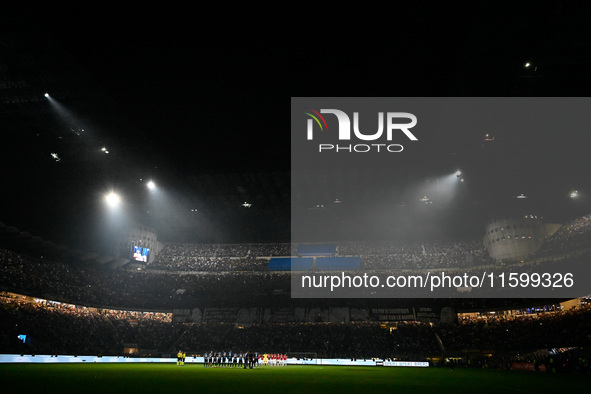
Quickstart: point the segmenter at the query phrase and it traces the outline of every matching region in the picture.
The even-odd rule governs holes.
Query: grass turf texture
[[[251,370],[224,368],[205,368],[200,364],[188,364],[182,367],[170,364],[0,364],[0,393],[107,393],[112,394],[180,392],[227,393],[239,394],[272,392],[277,393],[361,393],[365,394],[390,392],[407,393],[424,393],[435,392],[439,394],[465,392],[492,393],[588,393],[591,386],[591,376],[587,375],[537,373],[522,371],[499,371],[495,370],[434,368],[315,366],[261,367]]]

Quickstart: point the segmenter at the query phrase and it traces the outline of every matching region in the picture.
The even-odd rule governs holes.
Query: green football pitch
[[[321,393],[435,393],[439,394],[452,393],[587,393],[591,392],[591,375],[537,373],[521,371],[503,371],[478,369],[379,367],[313,366],[262,367],[251,370],[218,368],[205,368],[199,364],[180,366],[173,364],[0,364],[0,393],[109,393],[232,393],[236,394],[257,393],[296,393],[300,394]]]

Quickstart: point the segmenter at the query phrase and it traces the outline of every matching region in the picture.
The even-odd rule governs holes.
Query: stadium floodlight
[[[251,203],[245,202],[242,204],[241,205],[246,208],[250,208],[252,205]]]
[[[462,174],[463,173],[459,170],[457,170],[455,174],[457,175],[455,176],[459,178]]]
[[[578,197],[578,191],[576,190],[572,191],[570,194],[570,198],[573,199],[574,199]]]
[[[119,205],[121,198],[120,200],[120,196],[113,192],[109,192],[105,197],[105,200],[107,204],[111,207],[115,207]]]
[[[48,93],[46,93],[45,92],[44,97],[49,98],[50,97]]]
[[[153,181],[149,181],[147,184],[148,189],[153,190],[157,187],[156,186],[154,182]]]
[[[525,68],[529,68],[531,65],[531,63],[530,62],[526,62],[524,65]]]

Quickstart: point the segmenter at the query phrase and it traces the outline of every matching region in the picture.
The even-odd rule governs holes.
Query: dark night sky
[[[186,9],[132,9],[57,7],[50,3],[30,10],[3,13],[13,22],[2,27],[17,33],[24,28],[30,35],[50,34],[100,90],[96,95],[102,107],[84,114],[95,135],[85,137],[88,144],[109,143],[117,160],[98,168],[90,163],[76,176],[89,177],[86,193],[81,192],[66,203],[58,202],[64,193],[50,193],[53,170],[17,167],[14,159],[25,155],[25,150],[11,138],[3,151],[13,174],[20,172],[29,180],[37,174],[46,191],[42,204],[48,208],[37,221],[20,219],[28,211],[41,216],[22,203],[19,215],[6,208],[2,222],[51,238],[50,231],[34,223],[68,217],[56,231],[82,227],[72,224],[90,208],[80,202],[98,189],[90,179],[100,171],[100,182],[134,176],[152,176],[171,189],[185,184],[189,175],[200,174],[290,171],[290,137],[287,122],[287,97],[309,97],[544,96],[588,96],[590,91],[591,41],[585,12],[570,3],[547,6],[528,2],[503,6],[493,3],[455,3],[433,8],[432,4],[408,2],[389,9],[375,10],[350,9],[341,23],[320,11],[317,16],[305,13],[287,20],[277,9],[260,14],[254,9],[235,10],[231,13],[212,8]],[[506,160],[526,144],[547,164],[551,160],[563,163],[574,179],[582,179],[588,167],[583,143],[561,146],[549,135],[508,135],[489,156],[509,167],[520,163]],[[450,164],[469,168],[471,163],[482,162],[479,135],[448,136],[460,147],[441,157]],[[523,68],[524,61],[531,61],[539,67],[535,73]],[[12,188],[18,188],[17,176],[10,176]],[[515,171],[515,184],[524,178]],[[22,193],[37,194],[39,190],[32,188]],[[548,185],[550,191],[567,185]],[[426,165],[424,175],[434,169]]]
[[[284,59],[277,58],[266,33],[257,30],[247,30],[229,34],[222,27],[213,29],[200,18],[177,11],[157,11],[149,17],[132,18],[130,14],[112,16],[111,12],[98,15],[93,13],[80,18],[69,18],[62,25],[49,18],[40,20],[91,76],[136,127],[126,131],[126,141],[146,141],[142,154],[173,162],[184,171],[229,171],[237,162],[246,167],[260,168],[261,162],[258,157],[264,134],[276,134],[276,138],[281,138],[281,133],[273,133],[272,127],[278,127],[277,95],[285,92],[281,85],[287,82],[277,71],[277,67]],[[287,170],[289,165],[284,154],[271,154],[270,161],[281,157],[283,169]],[[248,158],[248,160],[235,160],[236,156]],[[288,143],[287,135],[280,143]],[[252,149],[253,154],[243,154]]]

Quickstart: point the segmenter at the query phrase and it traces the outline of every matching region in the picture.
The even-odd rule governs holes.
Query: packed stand
[[[574,251],[591,248],[591,215],[586,215],[575,219],[562,226],[551,236],[547,239],[542,247],[536,252],[535,256],[540,257],[553,256],[561,254],[570,254]]]
[[[559,353],[579,349],[583,351],[591,346],[591,340],[588,336],[591,325],[591,307],[586,306],[563,312],[555,312],[509,319],[493,317],[459,321],[455,324],[435,324],[416,322],[398,322],[384,327],[382,322],[322,323],[262,323],[240,326],[234,324],[212,323],[187,324],[172,321],[164,315],[129,312],[106,311],[92,308],[60,307],[46,303],[24,302],[4,296],[0,296],[0,344],[4,353],[102,355],[123,355],[126,347],[133,346],[139,349],[139,355],[153,355],[172,354],[179,348],[184,349],[189,356],[202,355],[215,349],[222,349],[240,353],[251,351],[280,354],[303,353],[315,354],[321,358],[392,359],[419,361],[443,355],[447,357],[465,357],[476,349],[486,349],[495,355],[486,361],[491,366],[509,368],[511,362],[539,360],[545,355],[555,354],[555,360],[559,360]],[[31,339],[27,344],[18,340],[19,334],[27,334]]]
[[[148,269],[155,269],[173,271],[223,272],[230,271],[262,271],[267,270],[268,258],[275,256],[291,256],[291,244],[272,243],[266,244],[217,244],[213,245],[205,244],[175,243],[167,243],[159,253],[154,262],[149,265]]]

